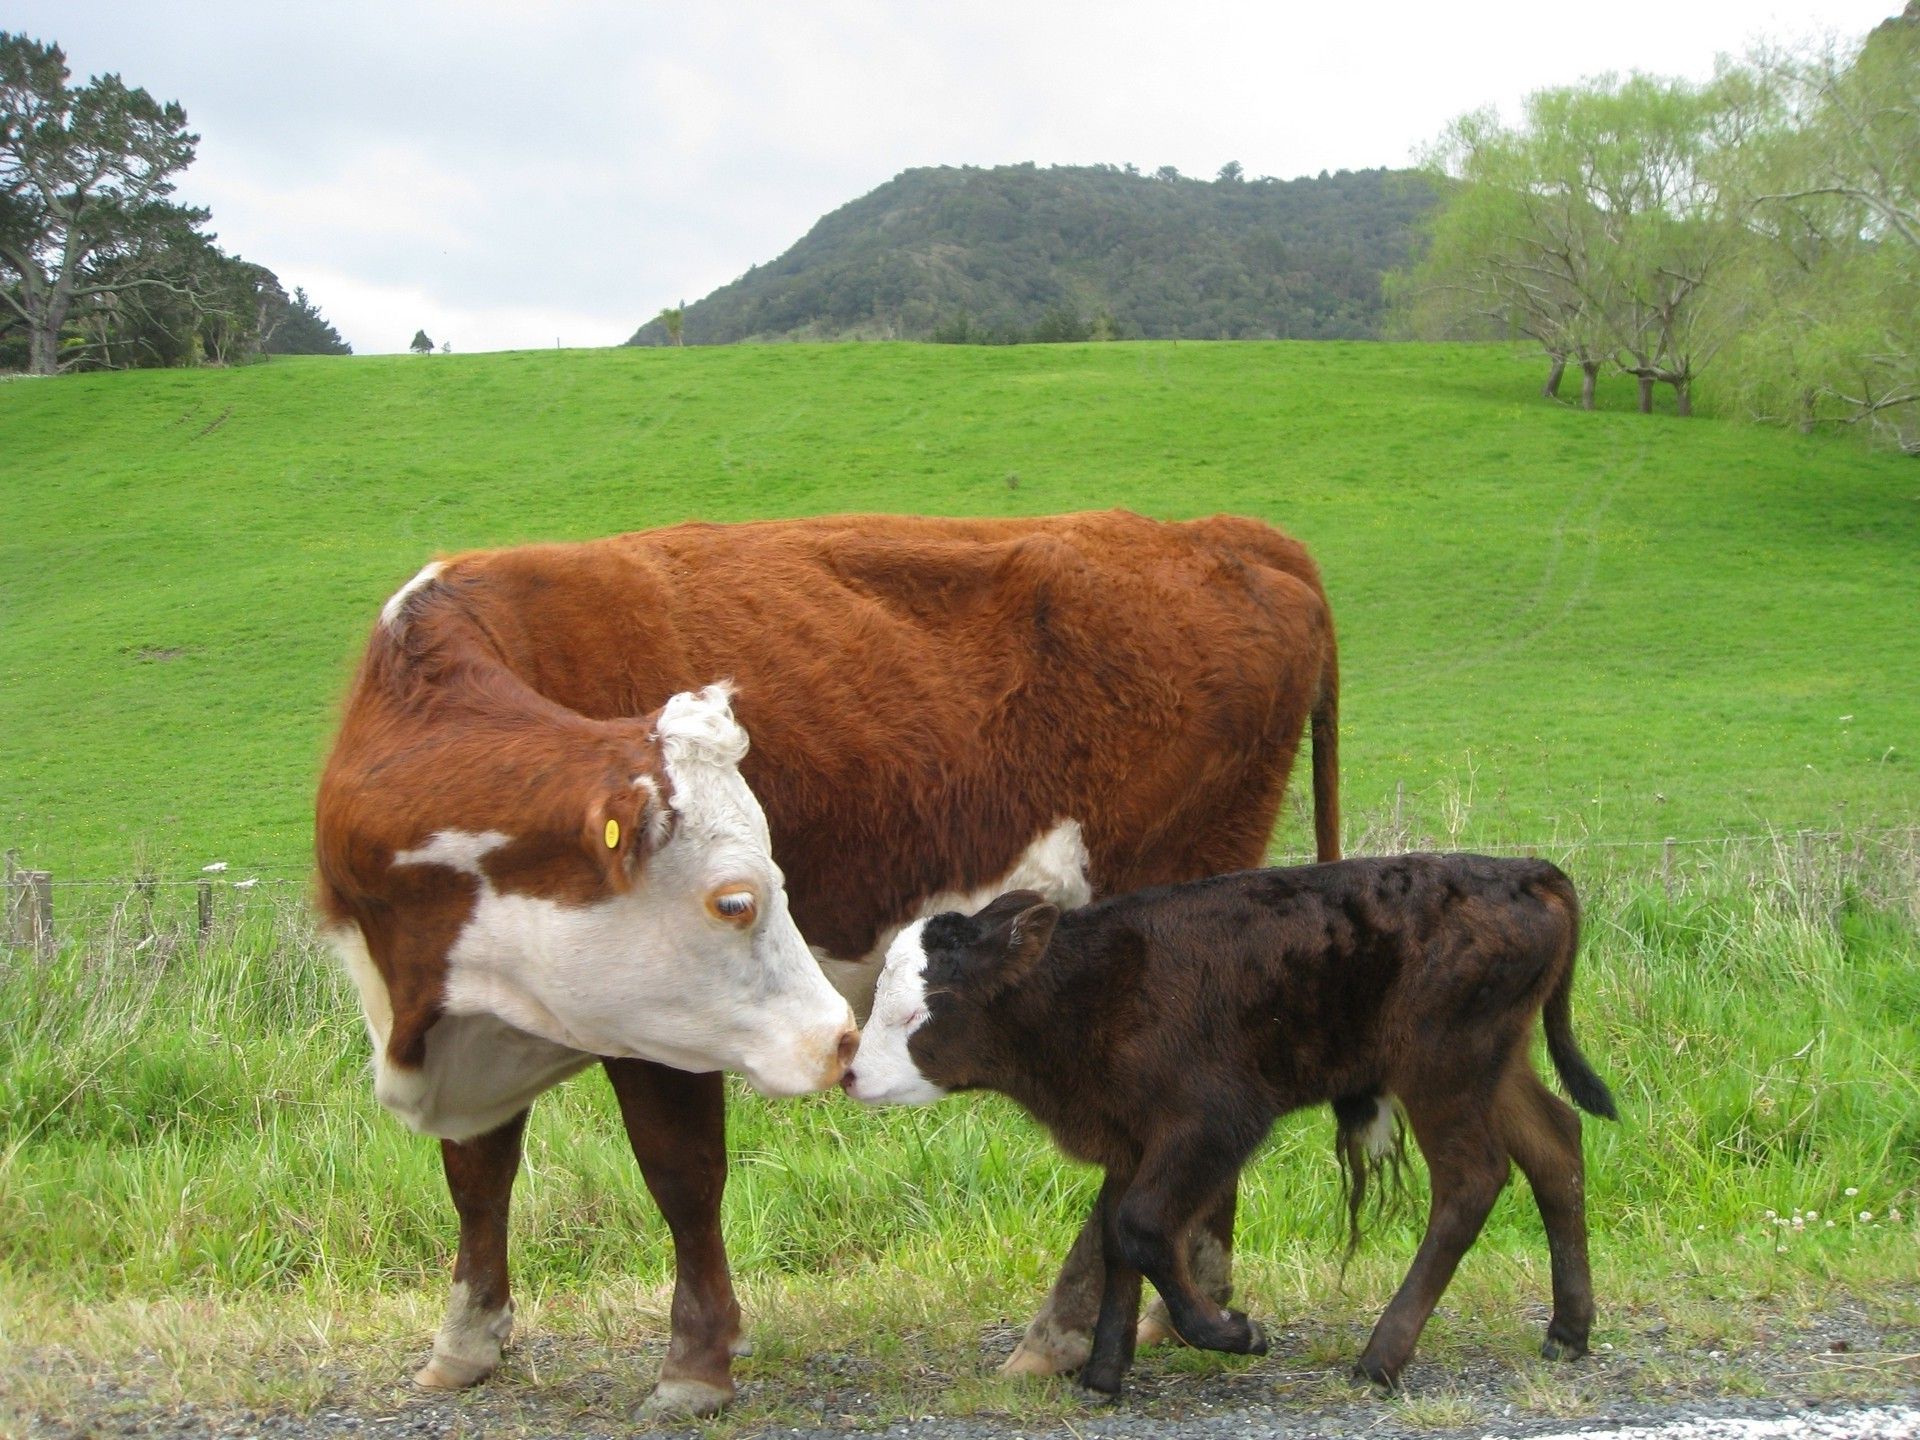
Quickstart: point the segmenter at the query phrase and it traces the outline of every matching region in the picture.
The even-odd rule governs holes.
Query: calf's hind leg
[[[1500,1092],[1499,1125],[1502,1140],[1529,1182],[1546,1229],[1551,1262],[1553,1313],[1540,1351],[1547,1359],[1576,1358],[1587,1353],[1594,1312],[1584,1197],[1584,1176],[1580,1120],[1573,1108],[1547,1090],[1523,1058],[1509,1070]]]
[[[1393,1387],[1459,1261],[1479,1233],[1508,1174],[1508,1154],[1481,1118],[1468,1119],[1421,1110],[1402,1095],[1402,1101],[1430,1172],[1431,1194],[1428,1228],[1408,1274],[1376,1326],[1356,1366],[1357,1372],[1378,1385]]]
[[[496,1369],[513,1324],[508,1273],[508,1222],[511,1191],[521,1159],[522,1136],[528,1113],[525,1109],[502,1126],[467,1141],[441,1141],[443,1167],[461,1226],[451,1292],[445,1318],[436,1336],[431,1360],[413,1377],[424,1388],[453,1390],[469,1387],[487,1378]]]

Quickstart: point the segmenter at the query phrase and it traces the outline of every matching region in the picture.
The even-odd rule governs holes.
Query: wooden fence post
[[[1670,900],[1672,896],[1672,870],[1676,841],[1675,837],[1669,836],[1663,842],[1662,851],[1661,872],[1663,889]]]
[[[198,884],[197,907],[197,931],[199,940],[204,944],[210,936],[213,922],[213,893],[211,881],[202,880]]]
[[[6,855],[6,877],[5,886],[7,943],[12,948],[31,949],[42,959],[51,958],[55,947],[55,936],[51,872],[19,868],[17,852],[10,849]]]

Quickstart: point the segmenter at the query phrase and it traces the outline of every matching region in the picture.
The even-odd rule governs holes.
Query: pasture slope
[[[1910,462],[1781,432],[1620,412],[1581,414],[1532,397],[1533,364],[1499,348],[1341,344],[1165,344],[985,348],[886,345],[292,360],[246,369],[116,374],[0,385],[0,458],[7,490],[0,550],[0,840],[58,876],[194,871],[212,861],[297,874],[308,856],[311,786],[355,649],[382,600],[433,554],[462,547],[595,535],[695,518],[723,520],[854,510],[1018,514],[1121,505],[1166,518],[1233,510],[1275,520],[1320,557],[1342,635],[1348,811],[1471,799],[1465,839],[1485,843],[1583,836],[1635,839],[1911,820],[1920,810],[1914,764],[1920,714],[1920,480]],[[1305,850],[1297,816],[1278,843]]]
[[[1529,1359],[1546,1308],[1546,1253],[1523,1187],[1502,1197],[1395,1399],[1353,1396],[1342,1375],[1417,1244],[1419,1210],[1385,1218],[1342,1278],[1343,1212],[1323,1114],[1287,1121],[1245,1179],[1240,1289],[1276,1339],[1262,1362],[1165,1351],[1143,1357],[1121,1429],[1222,1410],[1297,1431],[1377,1435],[1502,1429],[1673,1403],[1879,1399],[1919,1393],[1920,833],[1920,784],[1920,476],[1911,462],[1790,434],[1632,414],[1623,388],[1588,416],[1531,397],[1537,365],[1498,347],[1185,343],[983,350],[880,345],[292,361],[230,372],[161,372],[0,384],[0,842],[62,877],[196,877],[213,860],[276,884],[222,891],[213,936],[119,884],[55,892],[71,940],[51,962],[0,957],[0,1430],[360,1433],[395,1414],[419,1432],[620,1434],[659,1363],[672,1251],[592,1074],[535,1106],[513,1225],[520,1342],[484,1394],[429,1403],[405,1387],[438,1318],[454,1232],[435,1151],[373,1106],[355,1005],[300,909],[312,782],[354,653],[381,600],[435,551],[668,523],[858,509],[1017,514],[1117,504],[1168,517],[1234,509],[1278,520],[1320,556],[1342,631],[1349,844],[1540,842],[1575,875],[1588,909],[1575,1025],[1626,1118],[1586,1129],[1600,1318],[1593,1361],[1569,1368]],[[755,1345],[741,1405],[707,1434],[873,1426],[927,1412],[995,1417],[1028,1433],[1090,1424],[1072,1386],[1017,1386],[991,1373],[1053,1272],[1094,1191],[1010,1106],[962,1099],[929,1111],[866,1112],[837,1094],[778,1104],[736,1093],[725,1226]],[[1306,847],[1296,810],[1275,849]]]

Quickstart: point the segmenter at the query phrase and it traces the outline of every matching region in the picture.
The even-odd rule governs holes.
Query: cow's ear
[[[1060,915],[1059,909],[1034,891],[1017,891],[999,897],[975,917],[985,926],[980,942],[993,989],[1002,990],[1020,983],[1044,955]]]
[[[662,783],[654,774],[640,773],[625,785],[616,785],[597,797],[588,807],[583,838],[585,848],[603,868],[609,887],[618,893],[629,889],[643,868],[647,857],[666,843],[673,831],[674,813],[667,800]]]

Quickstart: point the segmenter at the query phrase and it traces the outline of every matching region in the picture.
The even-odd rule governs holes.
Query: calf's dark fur
[[[975,915],[941,914],[897,941],[887,965],[921,972],[911,1014],[877,1013],[844,1084],[859,1099],[928,1098],[942,1091],[982,1088],[1003,1092],[1032,1112],[1068,1154],[1107,1170],[1096,1208],[1104,1244],[1104,1289],[1084,1385],[1113,1394],[1131,1363],[1142,1274],[1160,1291],[1177,1334],[1193,1346],[1264,1354],[1265,1333],[1242,1312],[1221,1308],[1193,1284],[1184,1239],[1192,1224],[1230,1203],[1240,1170],[1281,1114],[1330,1101],[1356,1211],[1366,1133],[1396,1099],[1427,1162],[1432,1188],[1428,1229],[1407,1277],[1372,1333],[1356,1369],[1377,1383],[1393,1385],[1461,1257],[1476,1237],[1514,1162],[1528,1178],[1546,1227],[1554,1304],[1542,1352],[1550,1357],[1584,1354],[1593,1320],[1579,1116],[1540,1082],[1527,1055],[1534,1018],[1543,1014],[1549,1056],[1577,1105],[1614,1119],[1613,1098],[1576,1046],[1569,1017],[1579,906],[1568,877],[1548,862],[1461,855],[1411,855],[1234,874],[1107,899],[1063,915],[1031,891],[1003,895]],[[861,1068],[903,1038],[918,1094],[862,1093]]]

